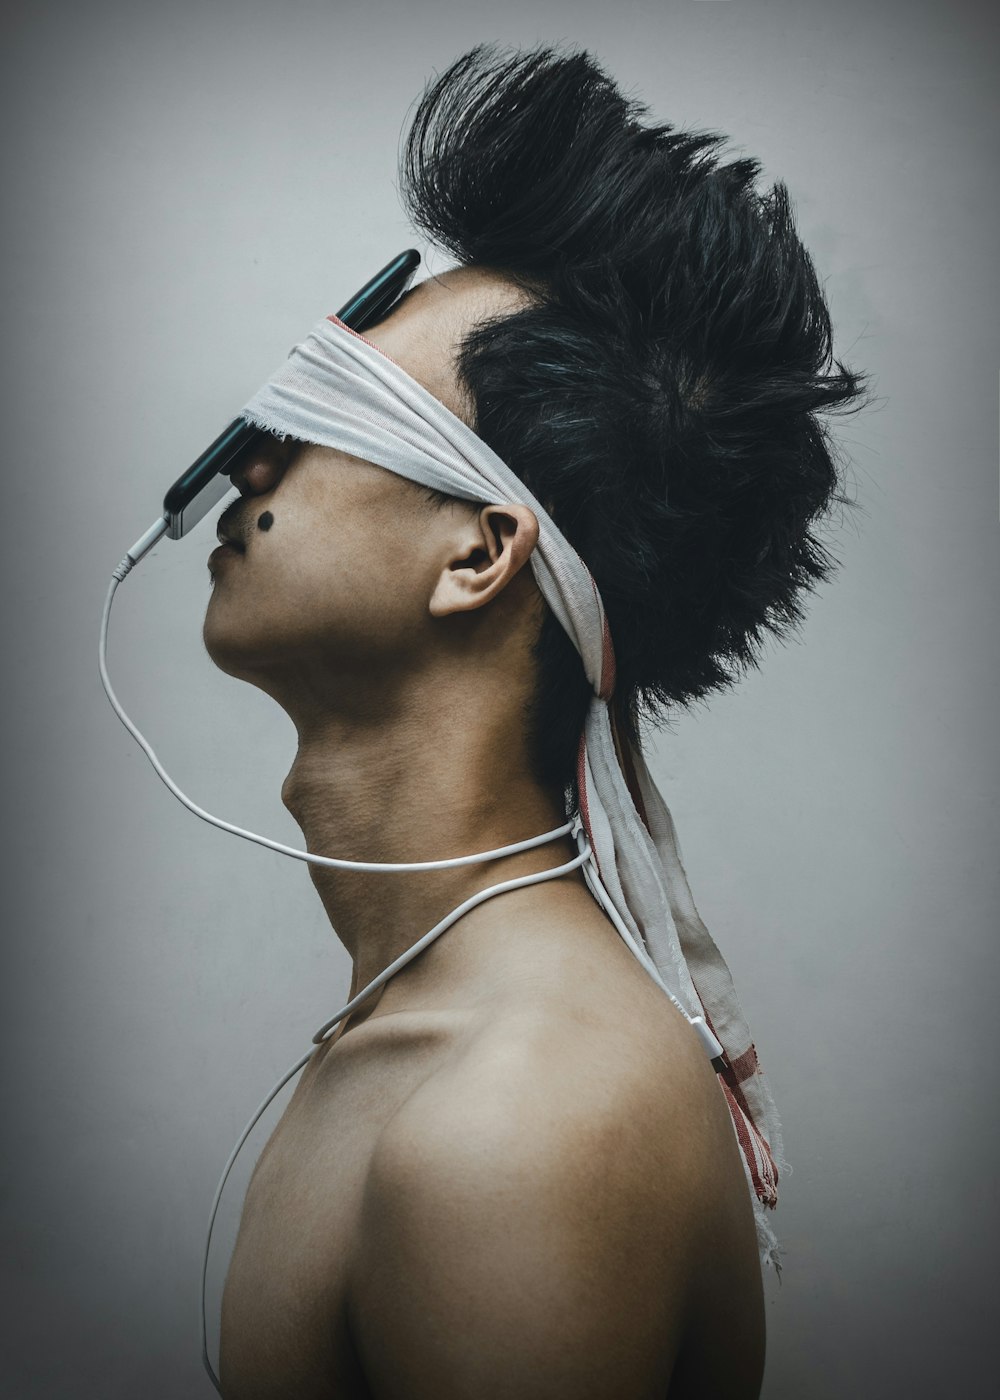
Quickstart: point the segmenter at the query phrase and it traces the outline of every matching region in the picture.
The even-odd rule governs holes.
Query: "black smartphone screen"
[[[238,417],[219,436],[173,484],[164,497],[163,513],[169,524],[168,537],[181,539],[231,488],[230,474],[266,433]],[[381,319],[408,286],[420,261],[420,253],[409,248],[396,257],[362,287],[336,314],[350,328],[360,332]]]

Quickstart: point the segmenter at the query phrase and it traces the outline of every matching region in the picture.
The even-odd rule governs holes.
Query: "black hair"
[[[400,195],[414,224],[462,264],[494,269],[531,295],[524,309],[480,323],[463,340],[455,367],[475,406],[475,430],[542,502],[589,567],[604,600],[617,661],[616,713],[630,739],[639,743],[640,725],[732,685],[758,661],[765,632],[785,639],[804,618],[799,594],[828,578],[838,563],[809,529],[835,501],[849,506],[831,439],[815,414],[864,407],[865,379],[832,360],[831,319],[811,259],[797,236],[787,188],[755,191],[760,162],[745,157],[721,164],[715,151],[726,137],[642,123],[647,107],[623,95],[589,53],[545,47],[509,53],[479,44],[426,85],[400,153]],[[577,651],[548,609],[537,645],[538,687],[528,720],[535,773],[545,785],[573,789],[576,752],[591,693]]]

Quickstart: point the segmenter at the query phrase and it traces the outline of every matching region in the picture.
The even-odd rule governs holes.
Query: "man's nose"
[[[272,441],[263,440],[249,448],[230,473],[230,479],[244,497],[263,494],[277,487],[286,468],[289,454],[285,445]]]

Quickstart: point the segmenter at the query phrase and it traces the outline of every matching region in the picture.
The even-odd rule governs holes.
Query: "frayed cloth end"
[[[784,1252],[766,1216],[766,1208],[760,1202],[755,1200],[754,1211],[759,1255],[762,1271],[772,1266],[781,1284],[782,1256]]]
[[[273,426],[270,420],[256,413],[244,409],[240,415],[249,425],[269,434],[281,443],[294,436],[289,432],[280,430]]]

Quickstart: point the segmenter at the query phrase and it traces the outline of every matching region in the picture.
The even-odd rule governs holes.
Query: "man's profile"
[[[757,1231],[730,1105],[695,1033],[629,953],[578,871],[481,903],[342,1023],[311,1059],[250,1181],[222,1304],[221,1381],[226,1399],[574,1397],[756,1397],[766,1345]],[[488,443],[533,494],[586,563],[602,598],[615,656],[614,718],[629,743],[640,744],[642,724],[734,682],[768,631],[782,636],[802,615],[799,596],[833,567],[809,527],[841,493],[830,445],[816,417],[859,400],[862,380],[831,360],[830,316],[782,188],[755,193],[756,162],[716,158],[718,138],[647,126],[589,55],[544,49],[509,58],[480,47],[457,61],[424,93],[403,152],[402,193],[415,223],[456,259],[456,267],[416,285],[364,338]],[[336,448],[277,437],[233,473],[241,495],[219,526],[236,547],[217,561],[203,640],[217,665],[272,695],[295,723],[299,749],[281,791],[312,852],[409,863],[497,847],[559,826],[580,796],[576,758],[594,687],[530,570],[539,524],[529,506],[452,498]],[[489,863],[399,876],[309,868],[329,921],[353,959],[352,996],[454,907],[485,886],[566,862],[575,852],[571,838]]]

